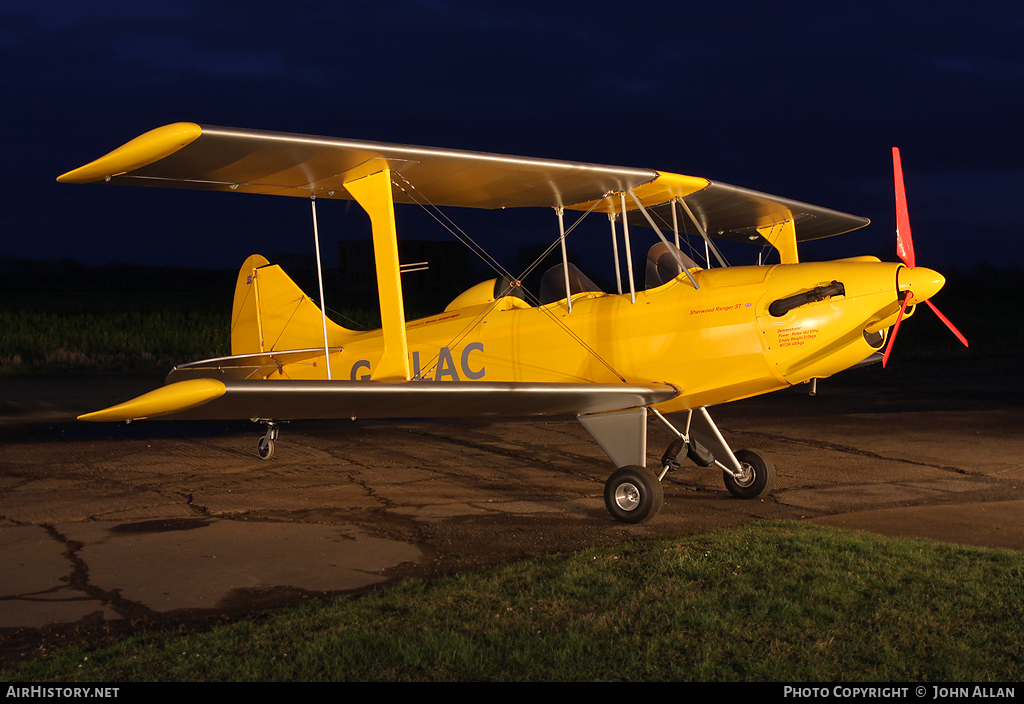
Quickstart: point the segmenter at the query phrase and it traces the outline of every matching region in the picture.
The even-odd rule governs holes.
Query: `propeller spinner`
[[[905,295],[901,308],[884,353],[882,362],[883,368],[887,363],[901,322],[907,309],[914,297],[912,288],[927,291],[927,295],[922,296],[924,301],[939,318],[957,337],[967,347],[968,342],[964,335],[939,311],[929,298],[942,286],[944,279],[935,272],[927,269],[917,269],[910,224],[900,154],[898,147],[892,147],[896,206],[896,226],[897,254],[908,269],[900,271],[900,277],[906,286]],[[904,285],[897,284],[898,291],[904,289]]]

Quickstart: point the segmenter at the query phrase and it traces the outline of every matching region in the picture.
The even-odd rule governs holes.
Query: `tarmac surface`
[[[603,507],[603,485],[613,467],[583,427],[572,418],[296,422],[282,426],[274,458],[260,461],[254,449],[263,427],[247,423],[179,423],[152,421],[118,425],[79,423],[74,417],[158,387],[162,379],[150,377],[0,377],[0,664],[39,653],[44,634],[145,622],[234,617],[311,598],[357,593],[395,580],[465,571],[541,554],[642,539],[671,537],[766,520],[804,520],[838,528],[1018,550],[1024,549],[1024,375],[910,379],[868,368],[820,382],[815,397],[803,387],[710,410],[733,449],[756,447],[770,454],[778,471],[775,490],[763,499],[744,501],[727,494],[720,472],[688,465],[664,478],[665,506],[655,519],[638,527],[616,523]],[[649,433],[649,466],[655,465],[671,438],[653,423]]]

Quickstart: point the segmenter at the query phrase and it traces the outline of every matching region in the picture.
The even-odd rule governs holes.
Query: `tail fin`
[[[316,304],[276,265],[272,265],[262,255],[251,255],[242,266],[236,282],[231,322],[231,355],[324,347],[322,314]],[[356,333],[327,320],[328,343],[332,347],[339,346]]]

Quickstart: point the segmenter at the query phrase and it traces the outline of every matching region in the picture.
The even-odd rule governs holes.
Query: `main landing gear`
[[[604,495],[607,509],[616,520],[633,524],[642,522],[657,515],[663,504],[663,491],[660,480],[651,470],[641,466],[626,466],[617,471],[606,481]]]
[[[737,474],[724,469],[723,476],[725,485],[729,492],[740,499],[751,499],[760,497],[769,492],[775,482],[775,470],[774,465],[770,458],[759,450],[751,449],[743,449],[736,452],[735,456],[741,467],[741,471]]]
[[[689,412],[685,429],[680,432],[658,410],[650,410],[676,438],[664,453],[660,475],[640,464],[621,466],[605,483],[604,496],[607,509],[616,520],[633,524],[644,522],[656,516],[662,507],[664,498],[661,481],[667,473],[680,468],[680,459],[683,455],[699,467],[717,466],[722,470],[725,487],[734,496],[744,499],[754,499],[765,495],[772,489],[775,479],[775,468],[770,458],[760,450],[744,449],[733,452],[720,433],[706,410],[701,408]],[[632,444],[635,456],[636,442],[624,443],[621,438],[609,437],[606,432],[611,428],[603,428],[580,418],[613,460],[626,456],[626,445]],[[642,431],[640,440],[646,448],[646,433]],[[646,412],[639,416],[646,422]],[[620,424],[617,429],[623,430],[627,427]]]

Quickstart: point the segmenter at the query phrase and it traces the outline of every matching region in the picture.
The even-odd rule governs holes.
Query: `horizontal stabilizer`
[[[214,377],[218,379],[264,379],[271,374],[278,372],[285,364],[292,364],[324,356],[324,347],[307,349],[237,355],[210,359],[175,366],[165,379],[165,385],[185,380]],[[343,347],[330,348],[331,353],[341,352]]]

